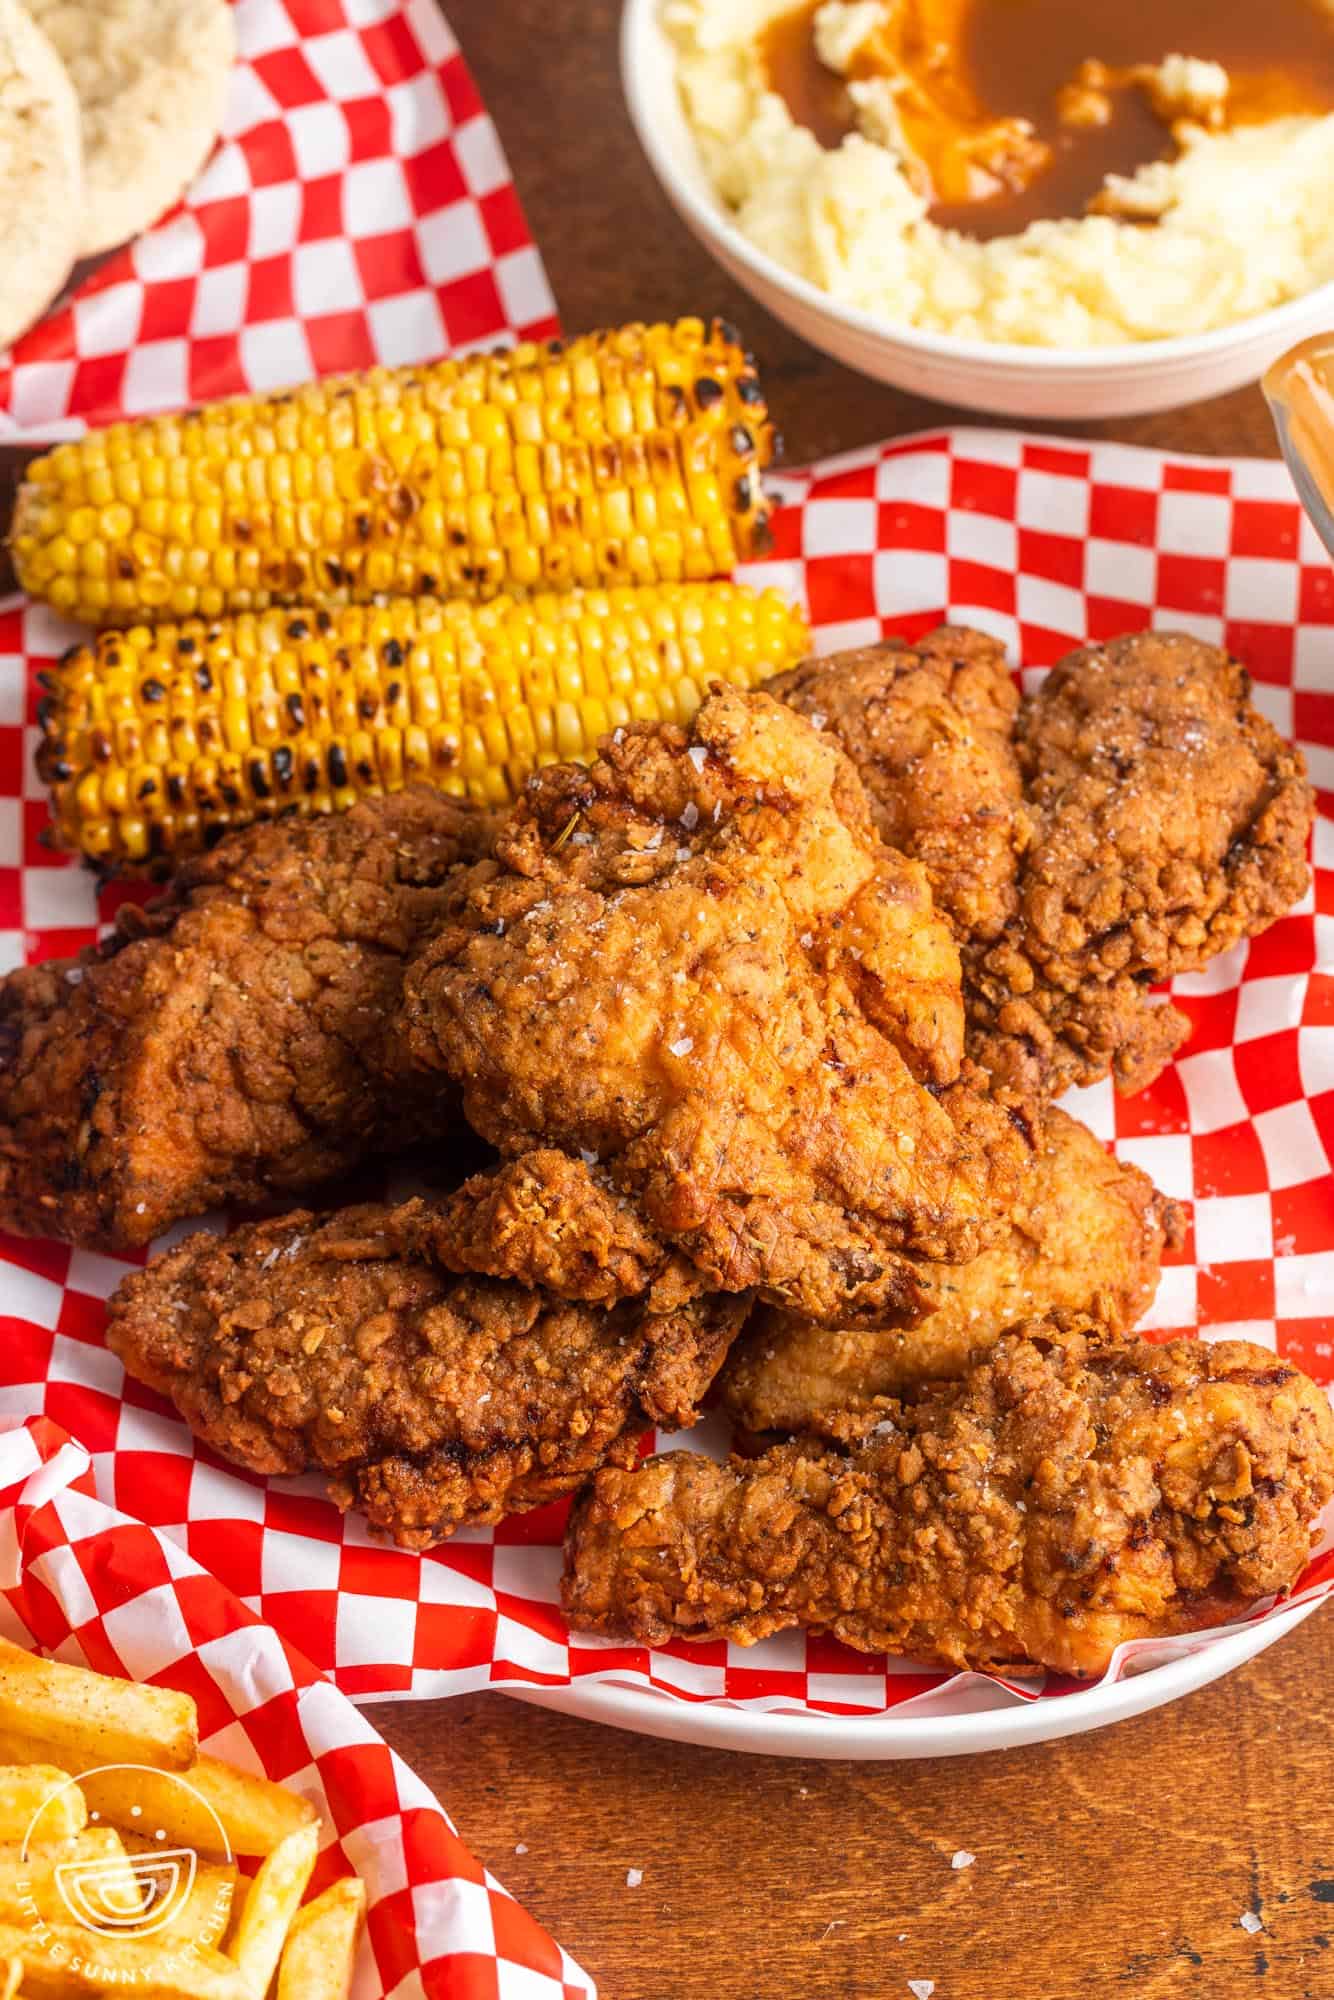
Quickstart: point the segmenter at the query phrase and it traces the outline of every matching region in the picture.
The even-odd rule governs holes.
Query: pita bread
[[[0,0],[0,348],[7,347],[32,324],[59,290],[78,253],[82,211],[79,107],[73,87],[52,45],[13,0]]]
[[[140,233],[178,199],[208,158],[221,126],[236,43],[228,0],[26,0],[31,12],[63,58],[79,98],[83,124],[85,194],[80,254],[89,255],[114,248]]]

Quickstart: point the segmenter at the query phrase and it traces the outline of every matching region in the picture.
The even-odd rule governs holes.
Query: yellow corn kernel
[[[229,617],[109,630],[69,654],[45,677],[38,765],[51,790],[55,839],[107,868],[156,874],[233,826],[288,812],[329,812],[421,779],[445,791],[499,804],[512,799],[534,769],[557,758],[588,758],[600,735],[631,720],[685,720],[712,679],[752,687],[797,662],[809,645],[804,619],[778,592],[712,582],[594,590],[485,602],[402,597],[374,606],[273,608]]]
[[[240,398],[193,413],[117,424],[41,455],[29,465],[15,507],[10,551],[23,589],[92,624],[129,624],[135,612],[159,619],[222,615],[314,600],[353,605],[385,592],[486,598],[533,589],[710,578],[762,547],[769,507],[760,481],[774,442],[758,379],[732,328],[685,320],[590,334],[560,346],[529,343],[508,352],[327,380],[269,398]]]

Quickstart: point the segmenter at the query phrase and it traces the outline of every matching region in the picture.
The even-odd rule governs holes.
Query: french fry
[[[129,1911],[141,1898],[138,1882],[118,1833],[112,1828],[92,1827],[66,1841],[31,1843],[25,1852],[19,1843],[0,1845],[0,1922],[21,1924],[37,1916],[48,1922],[68,1926],[78,1915],[61,1886],[56,1870],[67,1869],[66,1881],[85,1868],[97,1879],[99,1894],[108,1897],[108,1907]]]
[[[79,1833],[87,1822],[87,1804],[79,1788],[69,1782],[69,1773],[51,1764],[16,1759],[14,1764],[0,1764],[0,1841],[23,1841],[40,1811],[41,1819],[36,1835],[44,1840],[59,1840]]]
[[[350,1990],[358,1935],[366,1908],[366,1888],[358,1877],[342,1877],[296,1914],[280,1961],[277,2000],[346,2000]]]
[[[0,1641],[0,1730],[38,1737],[60,1753],[60,1762],[73,1765],[76,1774],[103,1763],[130,1763],[183,1771],[194,1762],[198,1750],[197,1717],[194,1701],[176,1692],[109,1677],[81,1668],[45,1660],[5,1641]]]
[[[0,2000],[16,2000],[21,1988],[23,1968],[20,1960],[13,1958],[0,1962]]]
[[[220,1950],[230,1922],[238,1877],[237,1869],[217,1864],[202,1863],[197,1866],[193,1883],[179,1910],[153,1936],[162,1944],[192,1945]]]
[[[40,1939],[34,1930],[0,1924],[0,1965],[8,1958],[18,1958],[23,1964],[22,1993],[39,1997],[129,1990],[140,1996],[147,1991],[176,2000],[257,2000],[254,1992],[236,1966],[215,1950],[191,1954],[181,1947],[162,1948],[155,1938],[100,1937],[80,1928],[48,1926]]]
[[[233,1936],[227,1947],[229,1956],[237,1963],[253,1995],[265,1996],[278,1964],[286,1937],[299,1906],[318,1854],[318,1827],[311,1825],[289,1835],[264,1861],[251,1882]]]
[[[223,1854],[219,1823],[233,1855],[262,1856],[273,1851],[286,1836],[316,1821],[316,1810],[298,1795],[268,1780],[245,1773],[205,1755],[181,1774],[183,1782],[145,1769],[128,1773],[105,1771],[80,1781],[88,1811],[127,1832],[151,1819],[173,1843],[207,1855]],[[19,1764],[52,1758],[51,1748],[33,1737],[0,1732],[0,1759]]]

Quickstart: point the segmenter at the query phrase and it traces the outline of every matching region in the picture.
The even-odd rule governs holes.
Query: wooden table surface
[[[544,1713],[497,1695],[372,1710],[376,1725],[438,1790],[465,1837],[616,2000],[883,2000],[933,1980],[936,2000],[1242,2000],[1327,2000],[1334,1992],[1334,1789],[1319,1713],[1334,1680],[1334,1615],[1322,1614],[1260,1660],[1178,1705],[1098,1734],[989,1758],[890,1765],[801,1762],[714,1752],[659,1742]],[[634,317],[721,312],[741,325],[759,355],[792,461],[947,420],[952,414],[841,370],[766,317],[705,256],[670,212],[639,155],[618,97],[612,0],[446,0],[450,18],[497,123],[568,330]],[[1273,439],[1257,390],[1182,411],[1116,425],[1073,428],[1181,450],[1271,453]],[[966,1871],[950,1868],[958,1848],[977,1856]],[[1264,1918],[1258,1935],[1239,1926],[1247,1910]]]
[[[548,1714],[496,1694],[368,1711],[385,1736],[435,1789],[476,1851],[596,1978],[605,2000],[891,2000],[915,1981],[934,1982],[934,2000],[1329,2000],[1334,1993],[1334,1790],[1318,1714],[1334,1680],[1334,1616],[1324,1613],[1259,1661],[1178,1705],[1105,1732],[1005,1755],[896,1765],[798,1762],[679,1747]],[[792,462],[958,417],[837,368],[759,311],[698,249],[658,193],[627,126],[615,72],[615,0],[444,0],[498,126],[566,325],[572,331],[629,318],[721,312],[742,326],[759,356]],[[1066,427],[1180,450],[1270,453],[1273,438],[1257,391],[1116,426]],[[1240,1927],[1243,1911],[1263,1917],[1259,1934]],[[977,1857],[964,1871],[950,1867],[959,1848]]]

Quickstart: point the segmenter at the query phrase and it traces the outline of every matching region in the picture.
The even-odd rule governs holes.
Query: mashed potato
[[[706,169],[748,240],[837,300],[892,322],[967,337],[1035,345],[1086,348],[1200,332],[1247,318],[1334,278],[1334,116],[1293,117],[1219,132],[1193,121],[1176,127],[1181,157],[1149,166],[1114,189],[1122,214],[1154,218],[1149,226],[1105,214],[1031,223],[1022,233],[980,241],[933,225],[894,148],[895,116],[887,85],[853,84],[862,129],[827,152],[767,87],[756,38],[793,0],[665,0],[664,21],[677,50],[679,87]],[[879,10],[866,0],[826,9],[820,32],[823,59],[843,69]],[[1172,60],[1161,71],[1164,96],[1178,97],[1188,118],[1214,100],[1226,79],[1216,66]]]

